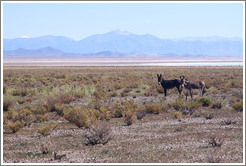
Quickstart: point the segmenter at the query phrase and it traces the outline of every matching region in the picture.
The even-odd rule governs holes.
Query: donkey
[[[186,95],[185,93],[186,97],[186,101],[187,100],[188,92],[189,91],[191,97],[193,100],[192,89],[199,89],[201,97],[202,96],[203,96],[205,92],[205,82],[203,81],[190,81],[187,79],[185,79],[185,76],[180,76],[181,82],[187,90]]]
[[[182,86],[181,80],[177,79],[171,80],[164,80],[164,77],[163,79],[162,74],[158,75],[160,74],[157,74],[158,80],[159,85],[163,85],[162,86],[164,89],[165,97],[167,94],[167,89],[171,89],[175,87],[178,89],[179,95],[181,95],[183,87],[185,86],[183,84]]]

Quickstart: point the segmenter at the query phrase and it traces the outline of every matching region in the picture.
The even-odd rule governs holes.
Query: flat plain
[[[243,66],[195,66],[177,67],[173,66],[167,67],[155,66],[135,67],[131,66],[125,67],[121,66],[69,67],[16,67],[4,66],[3,71],[3,112],[3,163],[51,163],[55,162],[76,163],[243,163]],[[199,92],[194,89],[194,99],[185,99],[186,90],[179,96],[177,89],[170,89],[164,98],[163,89],[157,82],[157,74],[162,74],[165,79],[178,79],[183,76],[190,80],[204,80],[206,87],[204,97],[199,96]]]

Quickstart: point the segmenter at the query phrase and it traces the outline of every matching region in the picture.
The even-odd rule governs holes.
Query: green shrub
[[[21,122],[20,121],[12,122],[10,121],[8,124],[9,128],[11,129],[13,133],[15,133],[20,130],[23,126]]]
[[[206,107],[210,106],[213,102],[213,99],[212,99],[208,97],[201,97],[203,98],[199,98],[201,99],[199,100],[202,105],[202,106]]]
[[[171,106],[176,110],[180,110],[184,108],[186,108],[185,102],[181,99],[176,99],[175,102],[171,103]]]
[[[233,104],[232,107],[235,111],[240,112],[244,111],[243,110],[243,100],[241,99],[240,101]]]
[[[3,98],[3,111],[8,111],[9,109],[13,104],[14,100],[13,96],[9,95],[4,95]]]

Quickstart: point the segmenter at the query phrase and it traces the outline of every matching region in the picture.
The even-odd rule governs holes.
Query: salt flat
[[[234,65],[243,65],[243,57],[123,57],[119,58],[115,57],[113,58],[3,58],[3,65],[6,66],[195,66],[208,66],[213,65],[211,66]]]

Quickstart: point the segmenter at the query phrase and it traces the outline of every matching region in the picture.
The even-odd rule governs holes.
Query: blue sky
[[[116,29],[123,29],[136,34],[151,34],[161,38],[203,37],[215,36],[230,37],[238,37],[243,38],[243,3],[154,3],[79,3],[3,3],[3,38],[15,38],[23,36],[27,36],[34,37],[46,35],[64,36],[79,40],[94,34],[100,34],[112,31]]]

